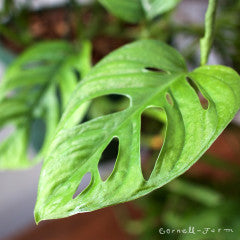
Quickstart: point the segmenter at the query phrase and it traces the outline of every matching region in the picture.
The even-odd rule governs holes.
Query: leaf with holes
[[[126,0],[99,0],[100,2],[105,8],[116,16],[128,22],[137,23],[146,18],[148,19],[152,19],[157,16],[165,13],[177,6],[180,0],[130,0],[132,1]]]
[[[235,115],[240,106],[240,76],[233,70],[223,66],[205,66],[188,73],[183,59],[180,54],[172,48],[161,42],[152,40],[144,40],[124,46],[112,53],[97,64],[82,82],[78,86],[67,107],[46,157],[40,177],[38,197],[35,209],[35,218],[37,222],[44,219],[51,219],[69,216],[81,212],[91,211],[114,204],[135,199],[148,193],[162,186],[183,173],[193,165],[210,146]],[[166,137],[162,148],[150,177],[147,181],[142,175],[140,153],[140,137],[141,115],[149,107],[155,107],[161,109],[166,113],[167,121]],[[95,98],[111,94],[117,94],[127,96],[130,100],[130,106],[122,111],[100,117],[84,123],[73,125],[71,120],[76,111],[87,102]],[[119,140],[118,154],[114,169],[109,178],[102,181],[98,169],[98,163],[103,151],[114,138]],[[87,188],[73,199],[74,194],[79,184],[86,173],[91,173],[91,181]],[[193,81],[208,103],[207,109],[203,108],[198,95],[193,86],[188,82]]]
[[[77,79],[76,72],[80,72],[83,76],[89,68],[89,43],[84,43],[80,52],[76,54],[76,52],[72,45],[62,41],[48,42],[38,44],[25,51],[10,67],[7,71],[0,86],[0,127],[4,133],[4,139],[0,144],[0,169],[24,168],[32,165],[39,161],[42,154],[46,149],[59,121],[61,111],[65,107],[70,95],[75,88],[77,83]],[[39,143],[40,148],[39,155],[30,162],[29,155],[29,146],[33,139],[33,135],[42,124],[42,127],[35,138]],[[8,133],[11,129],[11,133],[7,135],[6,127],[8,127]],[[41,144],[40,134],[42,135],[43,143]],[[46,130],[45,137],[41,133]]]

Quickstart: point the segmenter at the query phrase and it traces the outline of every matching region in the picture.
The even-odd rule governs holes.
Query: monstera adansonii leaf
[[[192,72],[188,72],[184,60],[179,53],[172,48],[161,42],[152,40],[142,40],[123,47],[110,54],[92,69],[85,79],[80,82],[67,107],[46,157],[40,177],[38,197],[35,209],[35,218],[37,222],[46,219],[51,219],[69,216],[77,213],[95,210],[114,204],[135,199],[148,193],[162,186],[182,174],[193,165],[210,146],[235,115],[240,106],[240,77],[234,70],[223,66],[202,66]],[[145,181],[141,169],[140,142],[141,114],[149,107],[160,107],[167,115],[167,127],[165,141],[149,179]],[[117,94],[127,96],[130,100],[130,106],[125,110],[96,118],[82,124],[73,124],[72,118],[81,106],[94,98],[109,94]],[[101,155],[113,138],[118,138],[119,142],[118,154],[114,169],[107,180],[102,181],[98,169],[98,163]],[[91,181],[87,188],[76,197],[73,196],[84,175],[89,172],[91,173]],[[208,101],[208,109],[203,108],[198,95],[190,82],[193,81],[202,94]]]
[[[77,84],[79,74],[84,75],[88,69],[89,49],[89,43],[84,43],[78,52],[70,43],[62,41],[54,41],[36,44],[27,50],[10,66],[0,84],[0,129],[8,129],[9,133],[0,143],[0,169],[12,169],[25,168],[31,166],[39,161],[55,131],[60,118],[61,112],[65,106]],[[33,133],[34,125],[36,131],[41,125],[42,127],[36,137],[38,141],[41,133],[43,136],[43,143],[38,155],[34,159],[30,159],[31,157],[29,151],[34,132]],[[46,131],[45,136],[42,132]]]
[[[116,0],[99,0],[100,3],[109,11],[116,16],[124,20],[129,22],[136,23],[146,18],[147,19],[152,19],[157,16],[162,14],[174,8],[181,1],[179,0],[120,0],[122,1]]]

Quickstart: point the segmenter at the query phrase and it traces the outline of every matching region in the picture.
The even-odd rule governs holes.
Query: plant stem
[[[208,8],[205,17],[205,33],[204,37],[200,40],[201,61],[201,65],[205,65],[207,63],[209,54],[213,43],[215,26],[215,20],[217,5],[218,0],[209,0]]]

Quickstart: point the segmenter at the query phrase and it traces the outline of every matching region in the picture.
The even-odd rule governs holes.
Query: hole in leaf
[[[103,152],[100,160],[98,164],[98,168],[101,179],[104,181],[110,176],[114,168],[115,164],[118,154],[119,142],[118,138],[114,137],[108,145]]]
[[[75,68],[73,68],[73,72],[75,76],[77,79],[77,81],[80,81],[81,79],[81,74],[79,70]]]
[[[168,103],[172,106],[174,105],[174,103],[172,98],[170,94],[168,92],[166,95],[166,99]]]
[[[157,159],[162,147],[164,140],[166,128],[166,114],[161,108],[153,107],[152,107],[147,109],[142,113],[141,118],[141,167],[143,176],[146,181],[148,180],[150,176],[155,165],[156,159]]]
[[[35,60],[37,61],[32,61],[22,65],[21,68],[24,70],[29,70],[33,68],[42,67],[47,66],[51,64],[51,61],[45,60]]]
[[[165,73],[167,72],[159,68],[153,67],[147,67],[144,69],[152,72]]]
[[[42,148],[44,144],[46,132],[46,125],[43,119],[37,118],[31,122],[31,125],[29,131],[29,136],[27,150],[27,156],[30,161],[33,161],[36,156],[40,151]]]
[[[106,115],[111,114],[122,111],[126,109],[130,106],[130,101],[128,97],[122,95],[116,94],[108,94],[110,95],[106,95],[98,97],[93,99],[89,108],[86,114],[84,119],[83,119],[82,123],[98,117]]]
[[[64,109],[62,96],[61,89],[58,85],[55,90],[55,94],[58,101],[58,107],[59,113],[61,113],[62,114]]]
[[[121,101],[124,101],[125,96],[117,94],[112,94],[105,96],[111,101],[114,103],[121,103]],[[126,101],[128,99],[127,97]]]
[[[30,141],[29,143],[26,150],[27,157],[30,162],[33,162],[37,154],[37,151],[32,147]]]
[[[16,88],[12,90],[11,90],[6,93],[6,99],[10,99],[14,97],[19,91],[21,89],[17,88],[19,89]]]
[[[24,132],[20,125],[20,127],[12,125],[7,125],[0,129],[0,144],[1,144],[5,141],[7,141],[7,148],[11,150],[11,154],[15,157],[12,157],[15,159],[9,159],[9,161],[14,161],[14,160],[18,161],[18,157],[22,158],[23,157],[27,157],[30,161],[33,160],[36,155],[36,153],[30,145],[30,140],[29,142],[28,136],[24,136],[25,130]],[[21,126],[25,128],[27,127],[25,126]],[[14,154],[18,154],[16,155],[14,156]],[[28,133],[27,129],[26,132]]]
[[[187,77],[186,79],[190,86],[193,88],[197,95],[199,99],[201,105],[203,109],[207,110],[209,106],[209,101],[205,98],[197,85],[191,78]]]
[[[8,125],[4,126],[4,127],[0,129],[0,143],[1,143],[13,134],[15,130],[15,126],[13,125]]]
[[[45,122],[41,119],[36,119],[32,122],[30,130],[30,137],[29,139],[30,143],[30,147],[32,147],[37,153],[42,147],[44,142],[46,130],[46,126]]]
[[[73,196],[73,200],[74,199],[82,193],[89,185],[91,181],[91,173],[89,172],[87,172],[82,178],[80,183]]]

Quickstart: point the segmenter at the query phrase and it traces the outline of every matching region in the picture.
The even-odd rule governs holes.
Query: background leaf
[[[42,154],[46,149],[59,121],[61,113],[65,107],[70,95],[75,88],[78,80],[76,74],[76,70],[84,76],[89,69],[89,43],[84,43],[81,50],[78,54],[71,44],[61,41],[54,42],[48,42],[37,44],[26,51],[13,63],[7,71],[2,81],[0,88],[0,129],[10,125],[13,130],[0,144],[0,169],[23,168],[33,165],[41,159]],[[45,129],[45,134],[42,146],[37,157],[31,161],[29,159],[29,148],[32,134],[32,127],[36,121],[41,121]]]
[[[147,18],[149,19],[153,19],[153,18],[166,12],[174,8],[180,1],[181,0],[145,0],[141,0],[143,8]]]
[[[69,216],[80,212],[91,211],[114,204],[138,198],[162,186],[183,173],[196,162],[228,124],[240,107],[240,76],[233,70],[223,66],[203,66],[188,74],[185,63],[181,55],[172,48],[161,42],[152,40],[144,40],[127,45],[112,53],[95,66],[83,81],[79,84],[68,105],[59,126],[44,163],[40,178],[38,196],[35,211],[35,221]],[[146,182],[142,174],[140,151],[140,137],[141,115],[146,108],[157,107],[163,109],[167,117],[167,127],[165,141],[150,177]],[[97,118],[79,125],[72,122],[72,117],[79,108],[94,98],[109,94],[117,94],[127,96],[130,100],[130,106],[125,110]],[[114,137],[119,139],[119,150],[114,170],[106,181],[102,181],[98,169],[98,163],[102,153]],[[91,172],[91,182],[86,189],[73,199],[74,194],[82,178],[87,172]],[[202,94],[208,101],[208,109],[204,109],[195,88],[200,90]]]
[[[136,23],[140,21],[140,20],[144,18],[144,14],[141,3],[139,0],[130,0],[132,1],[126,0],[120,0],[122,1],[114,0],[99,0],[100,2],[105,8],[116,16],[124,20],[132,23]]]
[[[128,22],[135,23],[139,22],[145,19],[145,18],[149,19],[153,19],[153,18],[165,13],[170,10],[174,8],[178,4],[180,0],[130,0],[132,1],[126,0],[99,0],[102,5],[110,12],[114,15]]]

